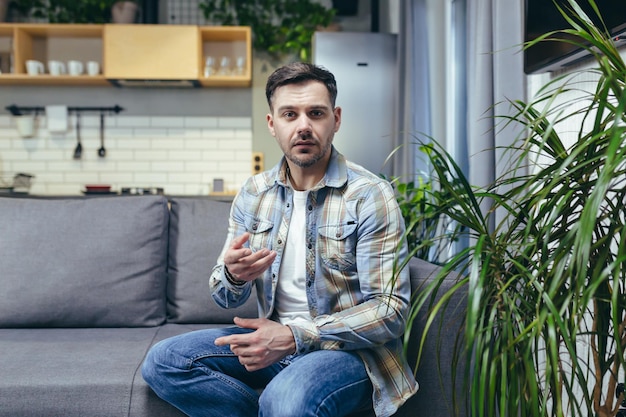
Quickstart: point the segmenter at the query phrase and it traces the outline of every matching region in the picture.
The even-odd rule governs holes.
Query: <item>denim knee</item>
[[[170,340],[164,340],[154,345],[148,352],[144,360],[141,368],[141,372],[144,379],[153,389],[160,385],[166,384],[169,375],[175,374],[177,369],[183,370],[180,363],[177,364],[177,356],[169,348]]]
[[[259,417],[300,417],[315,416],[315,410],[306,409],[311,406],[311,399],[307,399],[303,394],[305,390],[299,389],[278,389],[269,387],[262,392],[259,399]]]

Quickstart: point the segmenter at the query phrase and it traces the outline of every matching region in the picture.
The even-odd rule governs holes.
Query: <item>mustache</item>
[[[302,133],[292,140],[292,145],[296,145],[300,143],[304,142],[308,143],[313,142],[317,143],[319,141],[309,132],[305,132],[307,133]]]

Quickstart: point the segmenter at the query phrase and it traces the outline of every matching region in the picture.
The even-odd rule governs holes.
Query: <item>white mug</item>
[[[84,67],[82,62],[74,60],[72,60],[68,62],[68,70],[69,74],[74,76],[83,74],[84,68]]]
[[[100,71],[100,67],[98,62],[96,61],[88,61],[86,65],[88,75],[93,76],[98,75]]]
[[[28,75],[36,75],[43,74],[45,71],[43,63],[39,61],[35,60],[27,60],[26,63],[26,68]]]
[[[29,138],[34,136],[34,115],[22,115],[20,116],[15,116],[16,127],[18,132],[21,137],[25,138]]]
[[[52,61],[48,61],[48,71],[50,75],[57,76],[65,74],[66,72],[65,64],[63,62],[59,61],[51,60]]]

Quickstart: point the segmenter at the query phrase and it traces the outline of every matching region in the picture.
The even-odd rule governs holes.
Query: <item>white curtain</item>
[[[445,137],[433,139],[445,145],[466,172],[471,184],[482,187],[490,184],[503,173],[504,168],[501,149],[513,143],[520,131],[511,128],[500,129],[501,117],[510,111],[506,100],[525,99],[526,85],[523,70],[523,0],[408,0],[401,2],[401,18],[399,38],[399,108],[397,122],[397,144],[403,147],[394,160],[394,175],[404,175],[426,169],[415,146],[416,139],[431,136],[433,131],[442,132]],[[432,115],[433,101],[431,94],[435,90],[439,96],[444,93],[450,102],[444,107],[457,114]],[[432,77],[429,73],[429,63],[435,59],[435,52],[439,57],[445,48],[445,67],[435,69],[440,73],[454,74],[448,77]],[[429,51],[429,41],[435,35],[440,51]],[[449,28],[446,38],[440,39],[443,27]],[[445,11],[436,16],[432,12],[434,8]],[[442,80],[443,85],[433,85],[434,80]],[[452,66],[463,74],[447,70]],[[443,9],[439,1],[449,2]]]
[[[415,173],[426,169],[422,158],[418,158],[416,143],[418,139],[422,140],[431,135],[430,92],[429,72],[428,65],[429,59],[428,42],[428,26],[426,20],[426,0],[400,1],[400,26],[398,40],[398,115],[396,119],[396,145],[398,149],[394,156],[393,163],[393,175],[402,177],[404,181],[410,180]]]
[[[487,186],[504,173],[506,161],[503,157],[502,149],[512,144],[520,132],[518,126],[511,126],[505,129],[501,129],[502,121],[498,116],[507,115],[511,110],[507,104],[507,100],[525,99],[526,91],[522,49],[523,37],[523,0],[467,0],[467,26],[468,30],[467,57],[467,140],[469,176],[470,183],[476,186]]]

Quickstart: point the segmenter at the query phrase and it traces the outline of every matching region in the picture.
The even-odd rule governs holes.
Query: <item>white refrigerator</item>
[[[377,174],[391,175],[391,165],[384,162],[393,149],[394,121],[396,110],[396,88],[397,66],[396,35],[384,33],[358,32],[315,32],[313,39],[313,63],[323,66],[334,74],[337,80],[338,92],[336,105],[342,107],[342,124],[334,140],[334,146],[350,160]]]

